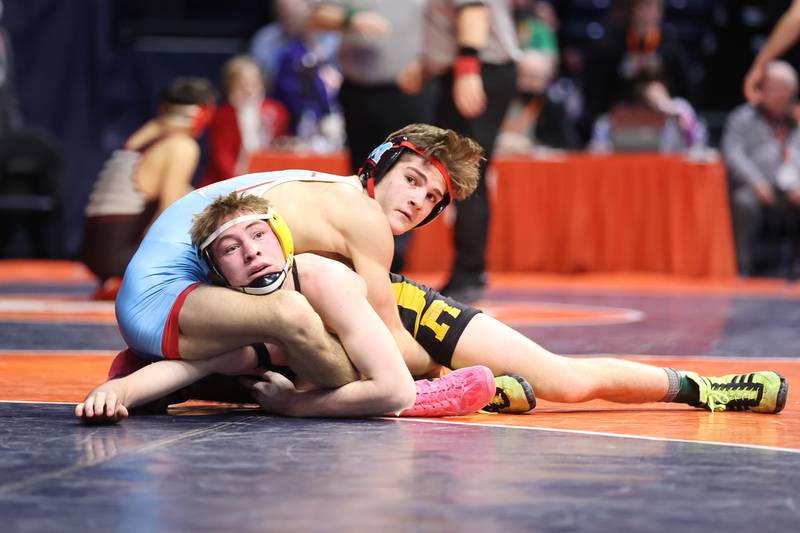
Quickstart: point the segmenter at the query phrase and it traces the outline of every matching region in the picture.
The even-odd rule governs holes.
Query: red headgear
[[[437,158],[427,155],[413,144],[404,136],[398,136],[391,139],[375,148],[370,154],[367,159],[358,170],[359,177],[365,182],[369,196],[374,199],[374,186],[391,168],[399,159],[404,150],[410,150],[419,155],[436,167],[444,178],[447,190],[440,201],[432,209],[428,216],[415,227],[419,227],[428,223],[438,216],[452,200],[453,196],[451,179],[445,167]]]

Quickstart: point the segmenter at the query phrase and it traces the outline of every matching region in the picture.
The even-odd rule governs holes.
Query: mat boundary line
[[[436,420],[419,418],[389,417],[379,417],[383,420],[394,420],[400,422],[413,422],[437,424],[446,424],[468,426],[493,427],[499,427],[507,429],[528,430],[596,436],[645,440],[663,442],[670,442],[713,445],[755,449],[766,451],[774,451],[800,454],[800,450],[795,449],[761,445],[684,439],[635,435],[585,430],[564,429],[529,426],[522,426],[503,424],[494,424],[478,422],[468,422],[444,420]]]

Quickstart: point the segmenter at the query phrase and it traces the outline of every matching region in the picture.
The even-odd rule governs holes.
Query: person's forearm
[[[398,413],[409,406],[404,396],[400,393],[395,393],[401,388],[376,380],[363,380],[350,383],[336,389],[307,391],[293,394],[287,402],[281,414],[299,417],[346,417],[379,416]]]
[[[762,182],[769,181],[759,168],[745,155],[741,152],[730,151],[728,156],[724,157],[728,166],[731,179],[734,183],[748,183],[754,186]]]
[[[748,183],[753,184],[766,180],[766,177],[752,160],[748,154],[746,139],[753,126],[751,123],[739,120],[741,115],[736,114],[730,117],[721,141],[720,146],[723,158],[727,166],[731,179],[737,183]]]
[[[764,45],[759,52],[754,62],[754,66],[764,66],[781,55],[797,41],[800,34],[800,0],[795,0],[792,4],[787,12],[781,17]]]
[[[457,43],[459,47],[467,47],[481,50],[487,42],[489,30],[489,11],[486,6],[476,5],[463,7],[459,12],[457,23]]]
[[[148,365],[125,377],[110,381],[100,387],[108,386],[113,388],[121,399],[121,403],[128,408],[132,408],[162,397],[191,384],[203,378],[212,372],[213,367],[208,360],[193,362],[170,360],[165,360]]]

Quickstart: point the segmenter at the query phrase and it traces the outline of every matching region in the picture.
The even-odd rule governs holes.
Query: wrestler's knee
[[[594,398],[596,394],[596,381],[591,369],[585,368],[576,360],[572,360],[567,362],[563,367],[557,378],[552,381],[547,400],[567,403],[580,403]]]

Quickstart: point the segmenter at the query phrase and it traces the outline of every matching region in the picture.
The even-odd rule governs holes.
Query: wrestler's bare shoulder
[[[292,180],[279,183],[272,187],[265,196],[291,194],[301,191],[312,194],[328,194],[335,193],[355,196],[359,196],[363,194],[363,189],[357,177],[355,176],[335,176],[342,181],[330,182],[332,181],[296,180]]]
[[[285,210],[288,205],[297,206],[300,202],[305,210],[312,209],[337,212],[351,212],[354,208],[363,209],[365,205],[377,210],[381,209],[363,190],[356,176],[342,177],[343,182],[305,181],[290,181],[277,185],[269,190],[264,197],[272,202],[281,211]]]
[[[334,287],[340,290],[355,290],[362,294],[366,294],[366,285],[360,277],[346,265],[338,261],[315,254],[309,253],[303,253],[296,256],[298,272],[302,291],[312,304],[317,297],[324,297],[324,293]]]

